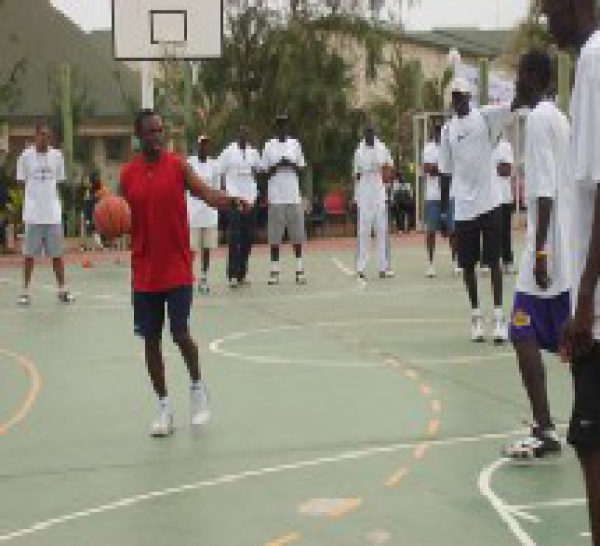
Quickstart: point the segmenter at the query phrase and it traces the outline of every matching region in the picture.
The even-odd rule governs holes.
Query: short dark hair
[[[153,117],[157,113],[152,109],[146,108],[138,111],[135,116],[134,126],[134,130],[136,135],[140,133],[141,129],[143,123],[146,118]]]
[[[531,74],[535,74],[537,80],[541,87],[548,89],[553,85],[554,69],[552,59],[546,52],[539,50],[531,50],[523,55],[521,58],[521,65],[525,71]]]

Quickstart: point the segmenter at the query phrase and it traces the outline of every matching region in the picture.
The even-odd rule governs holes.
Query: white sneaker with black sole
[[[208,391],[205,383],[202,381],[197,385],[192,386],[190,390],[190,413],[192,426],[201,426],[205,424],[209,421],[210,417],[209,400]]]
[[[23,306],[25,307],[30,305],[31,303],[31,299],[29,295],[24,293],[20,295],[17,301],[18,306]]]
[[[473,314],[471,318],[471,341],[475,343],[481,343],[485,340],[484,325],[484,320],[482,314]]]
[[[499,345],[503,344],[508,341],[508,328],[504,317],[498,316],[494,318],[493,336],[493,340],[495,344]]]
[[[167,437],[173,434],[174,430],[174,421],[172,412],[167,407],[160,407],[158,415],[151,425],[151,431],[150,433],[152,437],[157,438]]]
[[[516,441],[503,449],[502,454],[507,457],[513,460],[520,461],[533,460],[559,456],[562,451],[562,443],[554,428],[549,428],[543,431],[534,425],[529,435]]]
[[[431,279],[436,277],[436,271],[434,267],[432,266],[430,266],[427,271],[426,273],[426,277],[430,279]]]

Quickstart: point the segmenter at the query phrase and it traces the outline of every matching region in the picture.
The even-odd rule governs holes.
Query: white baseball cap
[[[460,77],[458,77],[453,80],[451,87],[451,91],[453,92],[469,95],[473,94],[472,93],[471,85],[467,79]]]

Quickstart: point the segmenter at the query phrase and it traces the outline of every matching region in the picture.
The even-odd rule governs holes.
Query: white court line
[[[535,542],[523,529],[517,518],[518,517],[534,522],[539,522],[539,518],[517,509],[514,509],[505,503],[493,490],[491,486],[491,481],[492,477],[496,471],[508,463],[510,459],[502,458],[496,461],[486,468],[481,472],[478,481],[478,486],[481,493],[488,501],[522,546],[536,546]]]
[[[366,288],[367,284],[366,280],[361,278],[357,277],[357,273],[344,264],[340,259],[333,256],[332,261],[337,268],[348,277],[356,277],[359,285],[362,289]]]
[[[347,452],[332,456],[300,461],[224,475],[210,480],[191,483],[123,498],[114,501],[49,519],[37,522],[27,527],[16,530],[0,536],[0,542],[6,542],[30,535],[36,534],[54,527],[74,521],[132,506],[143,502],[167,497],[191,491],[195,491],[218,486],[237,483],[250,479],[299,470],[350,461],[360,460],[379,455],[393,453],[404,450],[412,450],[423,442],[400,443],[386,446],[378,446],[361,450]],[[506,438],[515,435],[515,430],[508,432],[483,434],[479,435],[428,441],[429,446],[452,446]]]
[[[587,501],[585,498],[566,498],[550,501],[533,502],[523,505],[518,505],[510,506],[511,509],[518,510],[529,510],[548,509],[564,507],[568,507],[580,505],[585,505]]]
[[[229,358],[253,363],[264,364],[301,365],[315,367],[354,367],[361,368],[382,366],[378,363],[360,362],[352,362],[332,363],[330,359],[300,359],[261,355],[250,355],[226,349],[222,346],[229,342],[242,340],[252,336],[284,331],[298,331],[316,327],[341,327],[362,324],[452,324],[464,321],[456,319],[422,319],[400,318],[384,318],[380,319],[359,319],[351,321],[326,321],[300,325],[281,325],[253,330],[234,332],[220,338],[212,340],[209,344],[209,352]],[[504,352],[484,355],[470,355],[445,358],[417,358],[403,357],[403,361],[411,365],[462,364],[492,360],[499,358],[514,358],[514,352]]]

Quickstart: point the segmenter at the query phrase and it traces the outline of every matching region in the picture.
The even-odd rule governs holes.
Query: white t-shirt
[[[570,153],[574,201],[570,216],[572,220],[570,248],[573,271],[573,302],[576,303],[581,278],[587,259],[592,228],[597,188],[600,183],[600,155],[598,147],[600,140],[600,31],[596,31],[582,49],[577,65],[576,78],[571,103],[571,121],[572,125]],[[600,340],[600,289],[596,289],[595,298],[595,313],[594,334],[595,340]]]
[[[568,249],[569,241],[569,216],[571,212],[571,193],[565,182],[568,178],[568,160],[570,127],[567,119],[551,101],[543,101],[527,116],[525,132],[525,197],[527,205],[527,233],[517,281],[517,291],[543,298],[552,297],[568,291],[571,286]],[[535,263],[538,199],[543,197],[552,198],[553,205],[545,249],[548,253],[548,271],[551,282],[550,288],[544,292],[537,287],[533,273]]]
[[[443,128],[440,149],[440,171],[452,176],[452,196],[455,201],[455,220],[460,221],[471,220],[499,206],[501,201],[499,192],[492,179],[492,156],[493,148],[503,128],[509,121],[512,115],[509,106],[489,106],[479,109],[474,109],[464,118],[454,117]]]
[[[218,211],[210,207],[201,200],[194,197],[188,192],[186,197],[190,227],[194,229],[199,228],[208,228],[218,226]],[[214,189],[220,189],[219,165],[215,159],[209,157],[206,161],[201,162],[198,156],[189,156],[188,163],[195,173],[207,184]]]
[[[254,171],[261,169],[261,160],[258,151],[248,145],[242,150],[236,141],[227,147],[220,156],[219,161],[221,172],[225,177],[225,186],[227,193],[232,196],[241,198],[250,203],[254,203],[258,195],[257,186]]]
[[[503,177],[499,175],[497,169],[499,164],[508,164],[514,167],[514,155],[512,145],[506,140],[502,139],[498,143],[493,152],[492,158],[493,168],[493,176],[494,182],[497,186],[501,197],[501,204],[513,204],[513,199],[511,181],[511,176]]]
[[[425,180],[425,201],[441,201],[441,189],[439,176],[426,175]],[[423,151],[422,160],[422,164],[432,164],[437,166],[439,165],[440,145],[434,141],[431,141],[426,144]]]
[[[270,177],[268,184],[268,200],[269,204],[301,204],[301,200],[299,184],[299,178],[295,170],[291,168],[278,168],[274,175]],[[300,143],[295,139],[289,137],[283,142],[276,138],[269,140],[265,145],[262,156],[262,161],[264,170],[268,170],[277,164],[285,157],[303,169],[306,165]]]
[[[63,154],[59,150],[49,147],[46,153],[38,153],[36,148],[32,146],[24,150],[18,160],[17,167],[17,180],[25,184],[25,192],[23,212],[23,223],[28,224],[47,224],[51,225],[62,224],[62,210],[57,188],[57,184],[66,180],[66,175]]]
[[[356,183],[355,190],[356,194],[355,199],[359,207],[380,206],[384,206],[386,201],[386,189],[383,182],[382,169],[385,166],[392,166],[393,162],[389,150],[380,140],[376,139],[373,147],[368,147],[363,139],[355,152],[353,163],[353,168],[355,176],[360,175]]]

